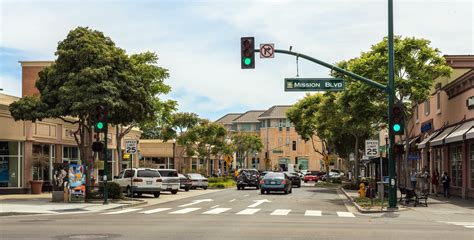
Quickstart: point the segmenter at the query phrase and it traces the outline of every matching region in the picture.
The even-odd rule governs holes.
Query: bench
[[[405,206],[409,204],[411,202],[409,201],[414,201],[414,205],[415,207],[418,205],[426,205],[424,206],[428,207],[427,201],[429,194],[429,190],[427,189],[424,190],[419,194],[416,193],[415,190],[411,189],[406,189],[406,194],[404,200],[405,200],[404,203]],[[424,203],[422,202],[424,199]]]

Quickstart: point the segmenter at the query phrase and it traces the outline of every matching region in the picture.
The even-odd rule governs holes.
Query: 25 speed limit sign
[[[125,140],[125,152],[131,154],[136,154],[137,152],[137,140]]]
[[[369,157],[375,157],[379,156],[379,144],[378,140],[366,140],[365,143],[365,155]]]

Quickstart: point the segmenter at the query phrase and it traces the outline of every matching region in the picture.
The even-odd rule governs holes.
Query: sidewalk
[[[0,216],[20,215],[31,214],[47,214],[70,213],[76,213],[96,211],[100,211],[117,208],[122,208],[147,203],[143,201],[131,201],[127,200],[113,201],[106,205],[103,204],[99,201],[93,203],[77,202],[79,203],[51,202],[52,197],[52,193],[44,193],[39,195],[27,194],[0,195]]]

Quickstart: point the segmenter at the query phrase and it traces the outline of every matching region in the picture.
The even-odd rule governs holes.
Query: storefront
[[[19,141],[0,141],[0,187],[18,188],[23,185],[21,174],[22,174],[23,164],[23,143]]]

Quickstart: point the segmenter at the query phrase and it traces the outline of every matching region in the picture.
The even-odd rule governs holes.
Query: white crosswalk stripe
[[[322,212],[321,211],[313,210],[306,210],[305,215],[306,216],[322,216]]]
[[[291,213],[291,209],[277,209],[270,214],[270,215],[274,215],[285,216],[289,214],[290,211]]]
[[[337,212],[337,215],[340,217],[355,217],[354,214],[353,214],[349,212]]]
[[[232,208],[214,208],[214,209],[207,211],[201,214],[218,214],[222,213],[231,209]]]
[[[444,223],[451,224],[453,225],[462,226],[466,228],[470,228],[474,229],[474,222],[441,222]]]
[[[240,215],[250,215],[254,214],[262,209],[249,208],[247,209],[245,209],[235,214]]]
[[[140,208],[132,208],[130,209],[126,209],[118,211],[103,213],[101,214],[110,215],[121,214],[131,212],[138,211],[142,209]]]
[[[199,208],[185,208],[183,209],[169,213],[170,214],[184,214],[195,211],[201,209]]]
[[[146,214],[150,214],[166,211],[172,209],[170,208],[157,208],[155,209],[150,210],[139,212],[141,213]]]

